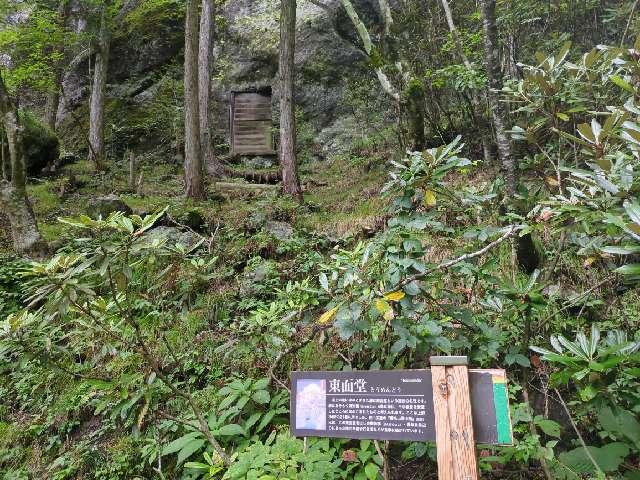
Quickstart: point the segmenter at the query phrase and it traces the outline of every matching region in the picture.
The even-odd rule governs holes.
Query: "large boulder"
[[[337,131],[339,127],[331,128],[337,121],[353,113],[352,95],[348,90],[350,84],[363,78],[372,78],[372,73],[368,58],[361,47],[361,41],[340,0],[321,0],[326,10],[309,2],[299,2],[297,13],[295,65],[296,76],[295,103],[304,114],[304,119],[316,132],[328,128],[325,135]],[[228,132],[229,91],[272,86],[274,119],[276,124],[279,114],[278,50],[279,38],[279,27],[278,23],[279,3],[268,0],[235,0],[226,4],[221,14],[225,17],[227,29],[223,34],[225,41],[216,45],[214,58],[225,58],[225,67],[212,88],[218,96],[215,115],[219,120],[218,127]],[[359,14],[373,32],[380,29],[381,18],[377,0],[352,0]],[[350,133],[362,132],[363,125]],[[342,145],[350,141],[346,139],[338,141]]]
[[[132,213],[131,209],[121,198],[114,194],[103,196],[90,199],[87,205],[87,214],[93,218],[100,217],[104,219],[114,212],[123,212],[128,215]]]
[[[283,241],[287,241],[291,239],[294,235],[294,231],[293,227],[289,224],[285,222],[272,220],[268,220],[265,225],[265,229],[267,232],[278,240]]]
[[[27,174],[30,176],[38,176],[45,168],[50,167],[56,163],[60,154],[58,138],[55,133],[40,121],[37,116],[27,110],[20,113],[24,128],[23,141],[27,167]]]
[[[170,247],[174,247],[180,245],[188,249],[192,248],[203,238],[191,231],[183,231],[175,227],[159,226],[148,231],[146,237],[152,241],[156,239]]]
[[[112,152],[119,156],[121,149],[148,151],[166,144],[166,133],[171,130],[175,112],[175,92],[180,89],[183,41],[183,27],[178,14],[164,2],[134,7],[114,34],[111,51],[112,57],[117,59],[109,69],[106,109],[107,123],[114,123],[118,126],[106,139]],[[312,151],[325,141],[341,148],[350,141],[340,129],[340,122],[355,111],[353,87],[371,93],[371,88],[361,85],[364,79],[374,85],[376,81],[358,35],[340,0],[322,0],[323,8],[306,1],[299,3],[297,11],[295,66],[296,77],[295,100],[304,117],[300,128],[308,128]],[[220,8],[221,21],[213,51],[215,73],[212,90],[216,96],[211,106],[216,142],[224,144],[229,135],[229,92],[238,90],[272,88],[274,124],[278,125],[279,109],[278,53],[279,35],[279,3],[271,0],[232,0]],[[65,133],[65,144],[75,151],[84,150],[85,123],[80,129],[67,112],[80,107],[75,117],[83,119],[88,118],[87,105],[90,92],[89,79],[86,74],[89,59],[84,59],[66,74],[63,83],[65,101],[58,111],[58,120]],[[382,28],[378,0],[351,0],[374,38]],[[360,136],[372,125],[361,125],[349,133]],[[381,94],[375,96],[378,102],[384,104],[379,110],[386,111],[386,98]],[[84,31],[86,22],[77,22],[76,31]],[[82,16],[82,8],[74,7],[74,16]],[[314,136],[322,129],[324,133],[322,140]]]

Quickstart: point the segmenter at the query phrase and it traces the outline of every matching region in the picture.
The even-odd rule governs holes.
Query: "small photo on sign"
[[[296,428],[308,430],[326,430],[326,380],[322,379],[297,379],[296,414]]]

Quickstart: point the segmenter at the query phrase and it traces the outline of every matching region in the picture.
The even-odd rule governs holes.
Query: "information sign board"
[[[294,435],[300,437],[309,436],[388,440],[435,441],[436,435],[431,370],[381,370],[340,372],[334,371],[292,372],[291,419],[291,429]],[[508,407],[505,372],[501,370],[472,370],[468,373],[475,442],[489,444],[512,444],[512,435]]]

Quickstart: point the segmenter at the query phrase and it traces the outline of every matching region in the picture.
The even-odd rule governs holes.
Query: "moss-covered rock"
[[[114,212],[123,212],[128,215],[132,213],[131,209],[119,196],[112,194],[91,199],[87,202],[87,212],[92,218],[96,218],[100,217],[104,219]]]
[[[27,174],[30,176],[35,176],[41,173],[44,168],[54,164],[59,157],[60,147],[58,138],[54,132],[40,121],[38,117],[31,112],[22,111],[22,120],[24,127],[24,147],[26,156],[27,168]]]

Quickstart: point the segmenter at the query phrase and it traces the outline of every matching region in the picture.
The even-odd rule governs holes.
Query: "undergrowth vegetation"
[[[510,134],[518,149],[520,180],[513,199],[505,198],[505,182],[494,163],[479,159],[477,139],[452,134],[456,123],[438,118],[431,147],[392,155],[393,127],[376,113],[376,132],[364,131],[346,150],[319,161],[311,125],[302,129],[304,204],[280,196],[270,185],[232,190],[211,183],[207,201],[184,201],[179,166],[164,159],[182,140],[176,94],[181,87],[169,72],[159,83],[160,94],[149,110],[133,110],[115,100],[107,107],[110,115],[126,110],[131,117],[108,133],[115,159],[106,172],[92,176],[85,160],[63,167],[64,174],[28,186],[44,237],[52,243],[52,256],[30,261],[6,254],[0,257],[0,471],[3,479],[77,479],[360,480],[437,478],[434,443],[294,438],[289,433],[289,372],[296,370],[428,369],[430,355],[466,355],[474,367],[507,369],[515,444],[501,447],[478,445],[483,478],[640,480],[640,295],[636,287],[640,278],[640,36],[632,49],[601,45],[586,52],[559,38],[547,42],[555,50],[538,56],[500,91],[500,99],[511,106]],[[487,82],[482,73],[452,65],[423,71],[422,80],[435,92],[449,84],[456,96]],[[170,132],[152,156],[139,156],[143,183],[133,190],[125,177],[125,150],[145,135]],[[134,212],[92,217],[85,214],[87,200],[96,193],[118,192]],[[125,28],[133,30],[149,17],[170,23],[177,18],[164,10],[180,2],[158,0],[135,9]],[[351,100],[356,120],[364,122],[373,99],[364,94]],[[463,31],[471,55],[481,40],[478,35]],[[504,18],[513,29],[519,18]],[[354,93],[369,88],[355,82]],[[70,141],[80,143],[80,131]]]

